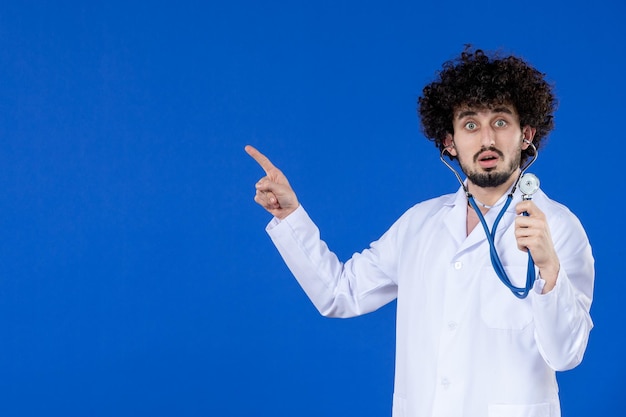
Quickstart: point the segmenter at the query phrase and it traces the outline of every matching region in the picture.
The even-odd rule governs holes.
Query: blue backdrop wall
[[[320,317],[282,262],[263,230],[270,217],[253,202],[254,184],[263,173],[242,149],[249,142],[267,154],[286,174],[331,247],[344,259],[381,235],[402,212],[420,200],[457,190],[456,180],[439,161],[436,148],[421,135],[415,110],[417,96],[443,62],[456,56],[466,43],[519,54],[548,74],[560,99],[556,128],[533,170],[550,196],[570,207],[586,226],[598,265],[593,316],[596,325],[583,363],[574,370],[559,374],[564,416],[615,415],[624,394],[624,282],[621,264],[625,257],[621,190],[626,57],[623,1],[462,2],[317,0],[96,2],[24,1],[0,5],[0,414],[7,416],[385,416],[391,413],[394,354],[394,303],[363,317],[339,321]]]

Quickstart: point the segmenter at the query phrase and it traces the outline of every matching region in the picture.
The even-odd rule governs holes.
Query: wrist
[[[543,267],[539,267],[539,274],[541,278],[545,281],[545,284],[542,293],[546,293],[550,291],[555,287],[559,272],[560,268],[559,264]]]
[[[292,207],[288,208],[284,208],[275,212],[276,213],[272,213],[274,216],[280,220],[284,220],[286,218],[294,212],[300,207],[300,203],[296,203],[296,205]]]

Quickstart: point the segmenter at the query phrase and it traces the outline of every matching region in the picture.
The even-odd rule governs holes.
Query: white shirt
[[[538,287],[524,299],[518,299],[499,280],[491,264],[487,239],[480,224],[467,236],[466,228],[467,200],[462,188],[457,192],[417,204],[400,217],[380,239],[342,264],[320,239],[319,231],[302,207],[281,221],[274,219],[266,229],[290,269],[321,314],[330,317],[351,317],[371,312],[397,298],[396,361],[393,407],[393,417],[482,417],[559,417],[560,409],[555,371],[574,368],[582,359],[593,324],[589,314],[593,291],[594,261],[587,237],[578,219],[565,207],[551,200],[540,190],[532,199],[547,217],[552,237],[561,265],[556,287],[543,296]],[[528,255],[517,248],[514,233],[515,205],[522,199],[518,191],[499,224],[495,240],[499,256],[513,284],[522,288],[526,280]],[[501,207],[492,208],[484,217],[490,228]]]

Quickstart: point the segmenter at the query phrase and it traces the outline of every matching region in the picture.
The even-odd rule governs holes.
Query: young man
[[[522,168],[553,127],[554,95],[542,74],[517,57],[490,56],[479,50],[466,49],[458,59],[445,63],[436,80],[425,87],[419,101],[419,112],[424,133],[450,159],[457,159],[467,178],[457,192],[419,203],[404,213],[378,241],[343,264],[327,247],[284,176],[265,156],[250,146],[245,149],[267,173],[256,185],[255,201],[275,216],[266,229],[285,261],[321,314],[333,317],[349,317],[369,313],[397,298],[396,372],[392,416],[472,416],[561,416],[555,371],[569,370],[581,362],[593,324],[589,314],[593,291],[594,263],[588,239],[578,219],[566,208],[539,191],[529,200],[524,200],[516,185]],[[527,293],[515,296],[497,276],[490,239],[511,285],[523,289],[529,267],[537,278]],[[529,251],[535,264],[529,265]]]

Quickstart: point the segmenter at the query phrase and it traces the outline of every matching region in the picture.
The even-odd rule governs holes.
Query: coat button
[[[458,261],[454,263],[454,267],[456,270],[460,270],[462,267],[462,262]]]

